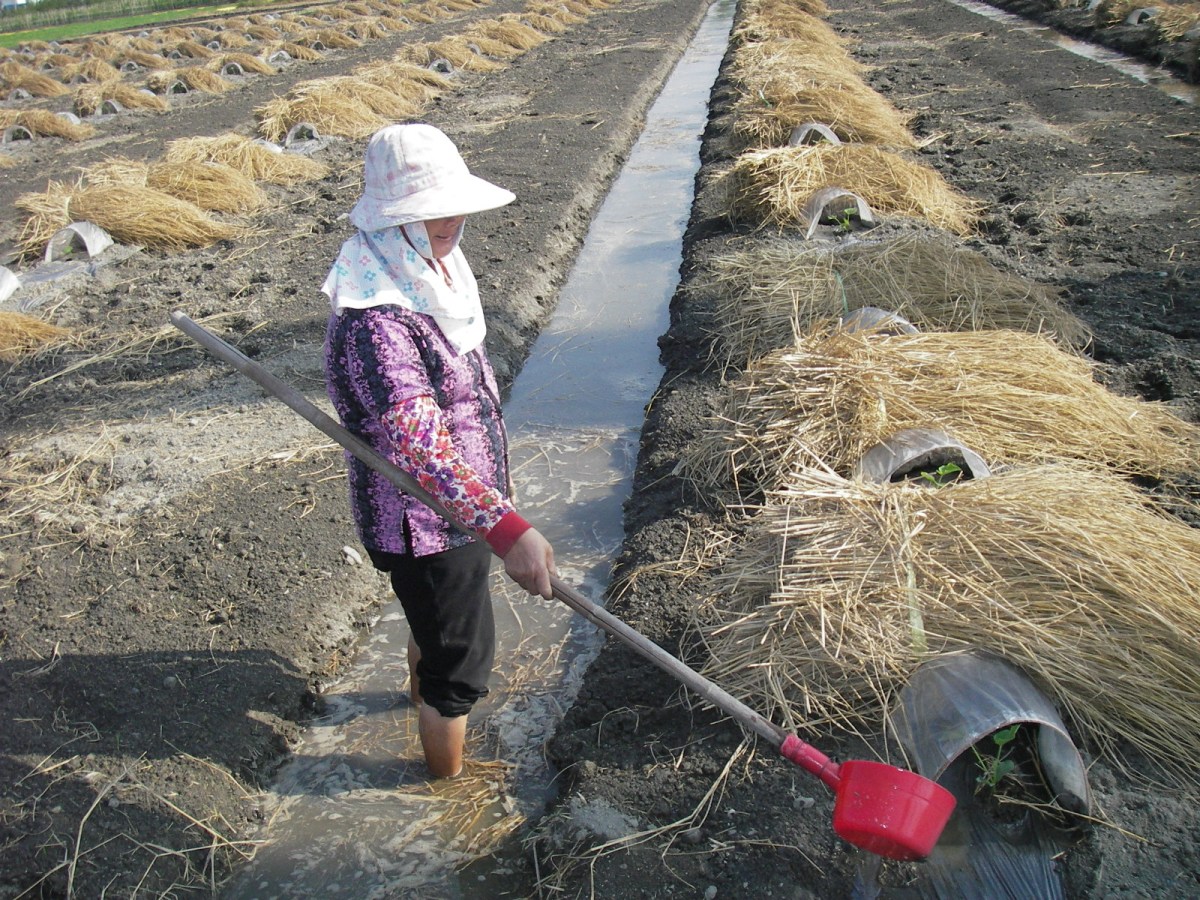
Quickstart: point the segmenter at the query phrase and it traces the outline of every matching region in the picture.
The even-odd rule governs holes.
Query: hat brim
[[[377,199],[364,194],[352,209],[349,219],[358,229],[369,232],[414,222],[468,215],[504,206],[516,199],[513,193],[474,175],[465,174],[454,180],[452,185],[440,185],[416,192],[399,199]]]

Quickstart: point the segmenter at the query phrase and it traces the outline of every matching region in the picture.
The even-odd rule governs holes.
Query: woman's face
[[[441,258],[449,254],[454,248],[458,240],[466,217],[461,215],[453,217],[427,220],[424,223],[434,258]]]

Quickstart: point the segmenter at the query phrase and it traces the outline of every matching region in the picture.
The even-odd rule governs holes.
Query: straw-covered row
[[[875,726],[893,693],[922,661],[943,652],[978,646],[998,653],[1027,671],[1101,748],[1112,750],[1112,742],[1122,738],[1196,785],[1200,776],[1200,532],[1149,507],[1141,494],[1122,479],[1066,465],[1022,469],[942,488],[861,484],[809,470],[776,494],[754,519],[746,540],[705,582],[695,624],[711,656],[705,674],[792,728],[829,721]]]
[[[848,475],[867,450],[904,428],[933,428],[946,431],[994,466],[1072,459],[1121,472],[1164,478],[1200,469],[1200,427],[1182,420],[1164,405],[1118,395],[1095,381],[1095,364],[1061,349],[1047,337],[1015,331],[935,332],[901,335],[848,331],[833,327],[798,338],[795,350],[775,352],[756,361],[728,388],[726,408],[682,461],[684,472],[710,489],[735,491],[744,497],[778,489],[803,469],[817,463]]]
[[[723,177],[729,215],[736,220],[759,225],[791,226],[805,224],[804,207],[816,191],[834,185],[858,195],[874,210],[922,219],[937,227],[959,235],[969,234],[980,211],[979,204],[950,187],[936,171],[879,147],[857,144],[820,144],[809,146],[774,148],[743,153]]]
[[[695,290],[716,293],[719,346],[729,363],[739,365],[773,350],[788,348],[814,325],[865,307],[881,308],[902,316],[922,330],[944,331],[1010,329],[1052,334],[1064,347],[1082,350],[1091,338],[1086,326],[1064,308],[1054,290],[993,266],[984,256],[949,239],[909,234],[881,242],[858,242],[844,246],[816,248],[780,240],[757,240],[745,249],[717,255],[708,262]]]

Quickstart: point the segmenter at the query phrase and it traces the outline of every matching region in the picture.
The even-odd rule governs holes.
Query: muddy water
[[[461,883],[453,868],[540,811],[553,791],[553,778],[540,750],[574,696],[581,674],[599,646],[600,636],[563,606],[523,596],[494,574],[499,656],[491,696],[472,713],[469,738],[472,761],[460,782],[429,782],[416,737],[416,714],[407,697],[406,628],[398,603],[385,607],[347,675],[326,693],[326,715],[314,722],[261,807],[267,824],[255,859],[223,895],[228,898],[463,897],[486,892],[486,885]],[[718,0],[648,114],[646,127],[593,223],[552,321],[537,342],[507,404],[519,508],[554,544],[562,578],[598,601],[622,536],[622,504],[628,495],[644,409],[661,377],[656,338],[668,328],[668,303],[678,281],[683,231],[689,214],[708,99],[727,41],[734,8],[730,0]]]
[[[1200,88],[1177,79],[1159,68],[1141,63],[1115,51],[1098,45],[1075,40],[1052,29],[1032,23],[1022,18],[976,0],[948,0],[958,6],[992,20],[1005,23],[1024,31],[1038,36],[1074,54],[1108,66],[1142,83],[1154,86],[1174,99],[1195,105],[1200,99]]]

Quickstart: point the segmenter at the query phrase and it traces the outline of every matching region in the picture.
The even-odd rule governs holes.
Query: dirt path
[[[143,254],[107,269],[43,307],[61,324],[89,333],[85,347],[4,372],[0,442],[16,490],[5,497],[0,614],[0,896],[16,896],[45,876],[44,895],[125,896],[220,879],[245,851],[258,826],[255,799],[387,587],[342,552],[356,544],[345,506],[340,456],[311,430],[167,329],[171,309],[213,322],[228,338],[319,401],[324,304],[316,289],[349,227],[342,217],[358,194],[362,142],[337,142],[320,152],[333,174],[299,189],[273,191],[274,204],[254,239],[178,255]],[[1194,420],[1198,413],[1197,111],[1101,67],[943,3],[838,1],[829,20],[871,67],[870,84],[913,118],[922,160],[987,208],[981,233],[967,242],[1003,267],[1056,287],[1096,332],[1095,351],[1114,390],[1174,402]],[[681,702],[676,685],[612,646],[601,657],[551,749],[566,801],[545,827],[537,867],[522,848],[480,866],[494,881],[507,871],[513,895],[533,895],[538,875],[561,880],[570,897],[849,896],[858,859],[832,837],[824,790],[763,752],[739,752],[739,730]],[[471,222],[468,249],[489,306],[489,349],[506,381],[519,369],[599,199],[637,132],[639,118],[703,12],[701,0],[620,0],[493,75],[463,77],[463,89],[433,104],[426,118],[457,138],[474,170],[516,191],[518,204]],[[636,494],[627,509],[626,568],[673,558],[713,513],[671,474],[680,448],[702,429],[717,377],[706,367],[705,309],[681,293],[664,346],[665,385],[649,414]],[[1104,812],[1143,841],[1101,828],[1064,859],[1070,896],[1180,896],[1196,892],[1195,803],[1177,796],[1154,796],[1099,763],[1091,773]],[[0,178],[3,237],[16,233],[10,199],[69,169],[115,152],[154,158],[168,139],[185,134],[251,133],[252,109],[296,80],[347,71],[402,44],[388,39],[262,80],[220,99],[193,99],[170,114],[117,120],[79,147],[46,141]],[[572,828],[568,814],[583,803],[626,828],[657,828],[690,816],[720,778],[722,793],[705,822],[578,867],[565,864],[608,837]],[[650,575],[612,608],[667,649],[680,648],[686,599]],[[733,233],[702,190],[691,227],[686,274]],[[726,86],[717,87],[700,184],[730,161]],[[522,8],[512,0],[406,34],[407,41],[453,32],[467,20]],[[838,733],[812,738],[840,757],[867,752]]]

